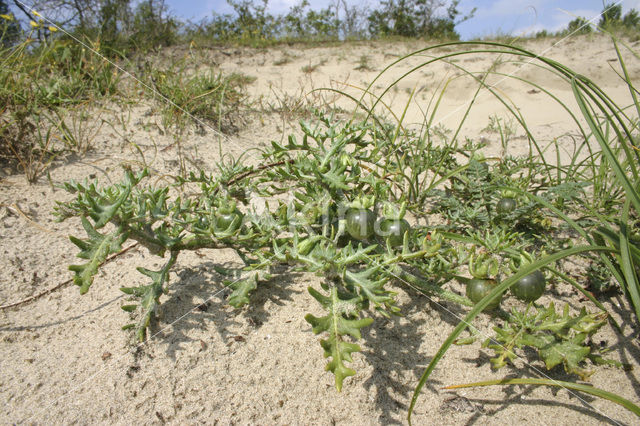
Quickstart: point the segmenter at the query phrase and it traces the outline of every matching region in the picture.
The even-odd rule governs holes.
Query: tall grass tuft
[[[90,106],[95,100],[118,95],[120,75],[112,62],[74,42],[63,39],[46,39],[39,42],[25,34],[21,43],[6,46],[0,43],[0,126],[0,163],[23,171],[30,182],[34,182],[59,154],[61,150],[83,152],[89,148],[90,142],[79,135],[79,121],[70,127],[61,117],[66,109],[72,109],[78,105]],[[91,47],[100,53],[101,49],[99,42],[93,42]]]
[[[214,127],[219,131],[227,134],[236,132],[243,124],[241,108],[247,105],[246,85],[252,82],[255,78],[236,73],[227,75],[211,70],[194,74],[189,72],[182,63],[164,70],[153,70],[150,74],[155,89],[164,98],[159,100],[162,105],[163,123],[165,127],[177,126],[182,127],[188,123],[203,124]]]

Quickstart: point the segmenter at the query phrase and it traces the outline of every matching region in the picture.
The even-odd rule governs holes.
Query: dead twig
[[[231,185],[240,181],[251,175],[267,169],[279,166],[286,164],[293,164],[295,160],[293,158],[288,160],[284,160],[260,166],[248,171],[242,173],[230,180],[226,182],[227,186]]]
[[[8,211],[17,216],[21,216],[24,219],[31,225],[45,232],[52,234],[56,234],[57,233],[43,226],[36,222],[27,215],[17,204],[18,203],[14,203],[10,205],[4,204],[0,204],[0,207],[6,208]]]
[[[4,310],[15,307],[20,306],[32,302],[65,286],[73,282],[73,278],[71,278],[50,288],[42,292],[19,301],[4,305],[0,306],[0,310]],[[139,243],[137,242],[114,254],[113,254],[107,258],[103,264],[105,264],[124,253],[139,245]]]

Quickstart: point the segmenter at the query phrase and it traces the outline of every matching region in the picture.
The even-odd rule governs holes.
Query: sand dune
[[[76,286],[68,285],[28,305],[0,312],[0,393],[5,403],[0,423],[81,423],[354,424],[405,423],[412,392],[423,370],[458,319],[449,311],[400,287],[398,302],[405,316],[387,320],[380,318],[367,331],[353,365],[358,375],[346,380],[341,394],[333,386],[333,376],[323,370],[327,360],[303,315],[320,311],[305,289],[318,278],[300,273],[258,288],[252,306],[239,312],[226,305],[222,277],[213,271],[213,265],[236,265],[240,262],[231,251],[202,250],[182,255],[172,277],[170,301],[162,306],[160,321],[152,328],[153,340],[135,347],[128,332],[119,330],[129,316],[118,307],[125,302],[119,288],[144,282],[135,266],[159,267],[159,259],[136,247],[103,267],[89,293],[81,297]],[[236,156],[297,131],[296,101],[321,107],[325,102],[352,112],[354,102],[333,92],[311,90],[328,87],[358,96],[386,65],[428,43],[363,42],[314,47],[280,46],[267,49],[217,48],[198,52],[196,72],[216,63],[224,72],[241,72],[257,79],[248,88],[257,110],[238,134],[219,139],[213,131],[190,132],[181,149],[191,164],[212,171],[220,158],[218,149]],[[609,402],[563,391],[520,387],[476,389],[454,392],[440,390],[446,385],[517,375],[531,377],[535,372],[520,360],[512,370],[491,371],[487,353],[477,346],[452,348],[423,391],[414,418],[415,424],[567,424],[636,423],[637,417]],[[70,200],[70,195],[50,184],[45,177],[30,187],[21,175],[9,175],[0,180],[0,304],[19,300],[69,279],[76,252],[67,235],[80,235],[79,220],[56,223],[52,211],[56,201]],[[415,90],[404,124],[419,129],[445,84],[447,88],[435,120],[451,130],[457,126],[479,84],[457,67],[481,75],[493,66],[493,71],[527,79],[550,90],[575,111],[575,102],[569,84],[521,58],[470,54],[421,68],[407,77],[381,99],[398,116]],[[102,182],[120,179],[122,162],[148,163],[157,173],[177,173],[178,156],[174,138],[163,131],[158,111],[149,100],[130,106],[107,106],[93,114],[108,121],[95,140],[95,149],[84,158],[58,163],[51,169],[50,178],[54,186],[73,178],[97,177]],[[616,71],[617,59],[609,39],[592,35],[564,40],[525,41],[524,47],[561,62],[596,82],[623,106],[631,100]],[[564,109],[538,88],[494,73],[486,82],[512,101],[539,139],[550,142],[565,135],[581,138],[576,125]],[[483,138],[488,142],[487,155],[503,155],[497,133],[486,130],[492,115],[510,120],[504,106],[482,88],[459,137]],[[638,371],[598,368],[591,383],[636,401],[640,398]],[[625,338],[608,330],[597,336],[613,348],[613,358],[638,366],[640,358],[635,331],[623,315]],[[431,55],[456,52],[452,47],[409,58],[383,74],[371,89],[376,96],[407,70],[429,60]],[[515,125],[508,153],[521,154],[528,152],[523,129]],[[631,78],[640,78],[640,60],[624,53]],[[560,285],[555,297],[575,304],[576,296]],[[621,316],[624,297],[617,296],[605,302]],[[477,327],[489,333],[491,325],[482,317]],[[177,50],[166,54],[181,57],[189,53]],[[457,316],[463,311],[445,304]],[[207,308],[193,309],[208,299]]]

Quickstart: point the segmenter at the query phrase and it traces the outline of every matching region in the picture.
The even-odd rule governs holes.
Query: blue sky
[[[460,0],[459,9],[462,13],[467,13],[476,6],[477,10],[473,19],[460,24],[457,28],[463,39],[500,34],[524,35],[530,33],[534,33],[543,29],[555,31],[565,28],[569,22],[577,16],[582,16],[588,19],[598,15],[603,8],[603,0]],[[196,21],[209,16],[214,12],[221,13],[229,13],[233,11],[224,0],[165,0],[172,13],[184,19],[191,19]],[[285,13],[301,0],[270,0],[268,10],[273,14]],[[640,0],[625,0],[621,2],[624,12],[632,8],[640,10]],[[325,7],[332,1],[328,0],[308,0],[312,8],[317,9]],[[379,3],[375,0],[347,0],[347,4],[365,4],[372,8]]]

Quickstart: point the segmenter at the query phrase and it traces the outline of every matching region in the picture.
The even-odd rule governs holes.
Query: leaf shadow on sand
[[[240,338],[237,331],[248,325],[258,328],[269,319],[270,314],[265,307],[268,302],[281,306],[292,300],[292,294],[300,291],[289,287],[295,282],[298,275],[293,273],[275,274],[269,281],[260,281],[257,287],[249,296],[250,304],[238,310],[228,305],[227,299],[232,290],[225,285],[225,281],[234,281],[239,275],[238,264],[224,264],[212,262],[203,262],[197,266],[177,270],[178,280],[171,283],[170,298],[161,305],[164,324],[171,324],[170,330],[160,332],[166,325],[158,323],[153,324],[150,335],[157,334],[156,338],[163,336],[164,340],[169,343],[165,352],[172,359],[176,360],[176,354],[194,340],[191,331],[195,329],[206,330],[213,325],[223,341],[232,341]],[[215,271],[219,266],[236,273],[232,276],[225,276]]]
[[[389,318],[377,317],[372,329],[363,329],[363,338],[370,349],[362,352],[368,362],[373,368],[373,373],[362,385],[370,392],[375,391],[374,403],[383,412],[378,420],[386,424],[405,424],[410,399],[421,377],[432,357],[421,355],[420,348],[429,335],[417,331],[431,321],[443,321],[454,327],[457,323],[457,317],[464,317],[459,308],[447,303],[441,303],[424,297],[412,297],[407,302],[400,305],[402,317],[396,316]],[[422,392],[428,391],[438,393],[438,387],[442,384],[437,380],[429,380]],[[434,345],[431,352],[435,353],[438,347]],[[423,314],[428,311],[429,319]],[[410,322],[403,317],[411,318]]]

